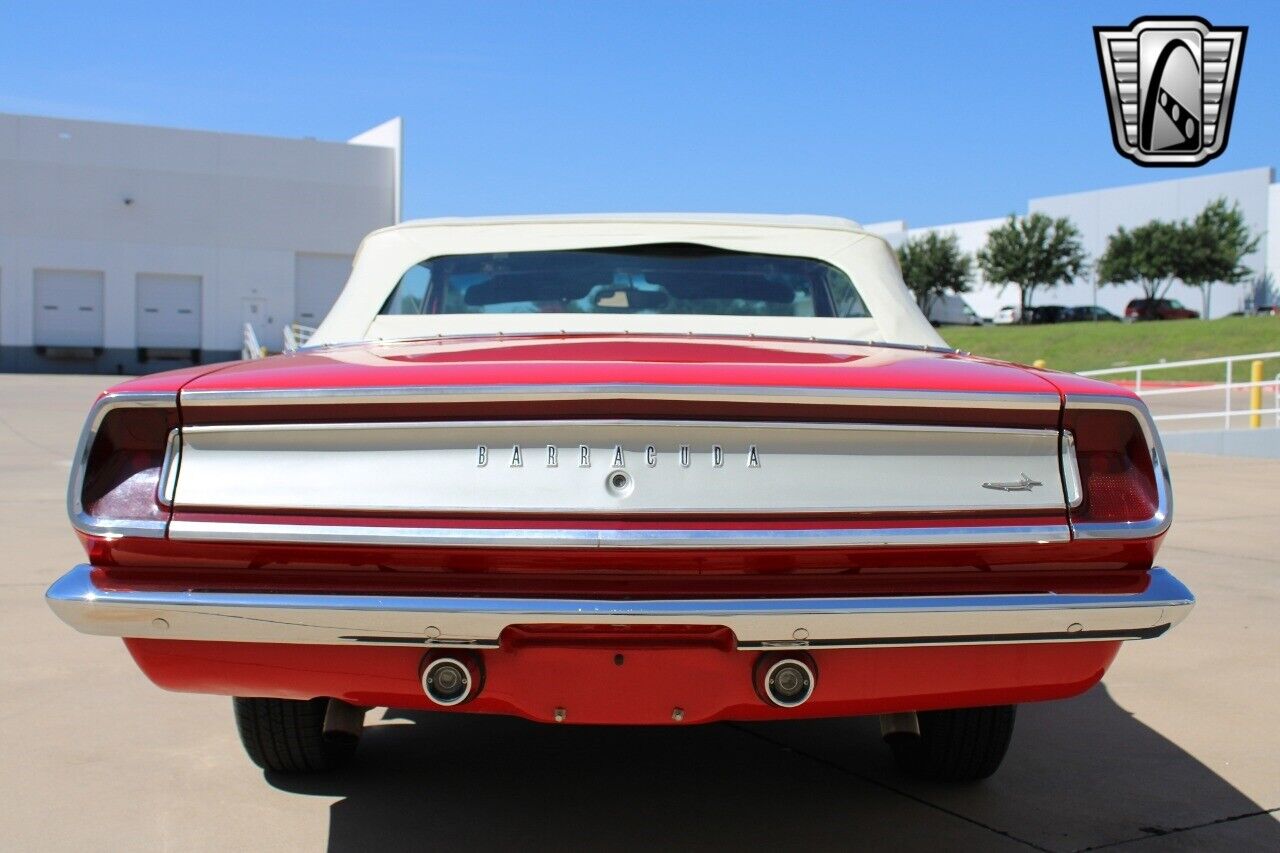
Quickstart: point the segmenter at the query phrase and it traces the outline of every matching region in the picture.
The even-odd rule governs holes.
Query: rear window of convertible
[[[404,274],[380,311],[381,315],[553,313],[678,314],[802,317],[870,317],[853,283],[841,269],[815,259],[736,252],[689,244],[665,244],[584,250],[519,252],[438,256],[419,263]]]

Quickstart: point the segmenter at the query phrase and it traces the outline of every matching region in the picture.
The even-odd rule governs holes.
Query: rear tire
[[[922,712],[918,714],[920,736],[901,734],[891,735],[887,739],[899,768],[911,776],[932,781],[956,783],[971,782],[989,777],[998,769],[1008,749],[1015,721],[1015,705]]]
[[[360,739],[351,733],[324,731],[324,723],[330,699],[324,697],[308,700],[233,697],[233,702],[237,727],[241,741],[250,759],[261,769],[283,773],[313,773],[336,769],[350,762]]]

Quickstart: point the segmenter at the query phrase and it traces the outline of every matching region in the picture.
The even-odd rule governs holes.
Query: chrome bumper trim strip
[[[202,521],[175,519],[169,523],[169,537],[173,540],[407,546],[512,548],[655,548],[678,549],[723,548],[764,549],[772,548],[871,547],[1061,543],[1071,541],[1067,524],[1015,526],[761,529],[617,528],[503,528],[413,527]]]
[[[1191,592],[1165,569],[1151,569],[1147,590],[1136,594],[1036,594],[869,597],[856,598],[667,600],[534,599],[105,590],[93,584],[90,566],[80,565],[52,584],[45,597],[59,618],[83,633],[119,637],[271,643],[387,645],[494,648],[507,626],[537,624],[713,625],[731,629],[741,650],[796,647],[839,648],[1062,642],[1140,639],[1159,635],[1183,619],[1195,603]]]

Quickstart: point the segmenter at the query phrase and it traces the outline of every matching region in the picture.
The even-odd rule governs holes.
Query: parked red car
[[[512,715],[553,724],[665,725],[875,715],[900,766],[923,777],[961,782],[990,775],[1006,753],[1017,704],[1075,696],[1097,683],[1125,641],[1158,637],[1190,612],[1193,595],[1154,559],[1171,520],[1171,487],[1157,431],[1142,401],[1117,385],[965,355],[944,346],[904,286],[889,245],[843,219],[635,216],[410,222],[372,234],[361,247],[349,284],[307,348],[275,357],[141,377],[111,389],[94,405],[75,458],[68,498],[70,517],[88,556],[47,592],[55,613],[82,633],[121,637],[143,673],[164,689],[233,695],[240,736],[252,761],[280,773],[330,769],[350,759],[369,706]]]
[[[1193,319],[1201,317],[1199,312],[1186,308],[1178,300],[1168,299],[1149,299],[1144,298],[1131,300],[1125,308],[1125,321],[1144,320],[1164,320]]]

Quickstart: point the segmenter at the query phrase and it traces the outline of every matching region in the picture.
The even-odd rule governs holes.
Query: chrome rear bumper
[[[497,648],[502,630],[513,625],[714,625],[732,629],[739,649],[788,648],[845,648],[931,645],[1066,642],[1137,639],[1157,637],[1184,618],[1195,602],[1189,590],[1164,568],[1152,568],[1147,589],[1137,594],[1045,594],[621,601],[593,599],[583,600],[104,590],[94,586],[89,565],[79,565],[53,584],[45,596],[59,618],[82,633],[121,637],[273,643],[342,644]]]

